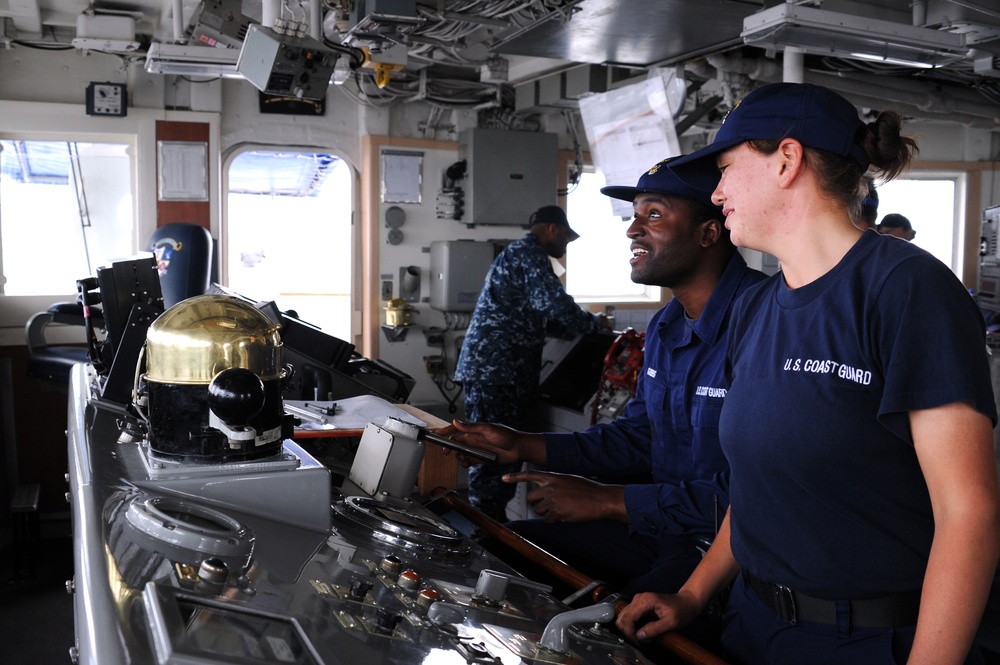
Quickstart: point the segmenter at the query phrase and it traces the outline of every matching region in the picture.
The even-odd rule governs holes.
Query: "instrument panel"
[[[552,595],[548,588],[523,577],[459,530],[447,506],[365,493],[348,481],[334,488],[329,471],[289,440],[275,459],[220,465],[164,463],[143,441],[118,441],[120,416],[92,401],[93,371],[82,364],[74,369],[69,406],[70,485],[74,529],[77,647],[80,663],[182,665],[293,663],[304,665],[514,663],[646,663],[650,662],[606,627],[614,612],[602,604],[574,610]]]

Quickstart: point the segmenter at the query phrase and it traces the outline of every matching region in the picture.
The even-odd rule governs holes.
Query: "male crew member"
[[[891,213],[885,215],[877,227],[878,232],[886,235],[890,235],[901,238],[908,241],[912,241],[915,236],[915,232],[909,219],[903,215],[896,213]]]
[[[728,467],[718,441],[718,422],[726,391],[724,368],[727,325],[732,304],[745,289],[765,278],[763,274],[749,268],[730,240],[720,209],[711,204],[710,193],[691,189],[666,168],[666,159],[641,176],[636,187],[605,187],[601,191],[610,197],[633,201],[634,217],[627,231],[633,253],[631,278],[634,282],[671,288],[674,297],[651,321],[646,331],[644,361],[635,396],[620,419],[576,433],[528,433],[492,424],[457,422],[441,431],[467,444],[495,452],[499,463],[527,461],[548,470],[506,474],[509,483],[527,481],[538,485],[527,497],[543,520],[516,521],[508,526],[589,576],[604,581],[627,593],[656,589],[676,591],[699,561],[698,538],[712,537],[728,505]]]
[[[570,226],[565,212],[559,206],[543,206],[530,216],[528,233],[522,238],[509,244],[492,263],[477,302],[456,368],[455,380],[462,383],[465,396],[465,415],[468,420],[501,423],[514,428],[525,428],[538,389],[545,335],[567,336],[594,331],[603,325],[604,317],[584,311],[565,290],[553,270],[549,257],[560,258],[565,255],[567,244],[580,236]],[[471,504],[498,521],[506,521],[505,507],[514,494],[515,486],[505,484],[501,478],[504,472],[518,468],[513,464],[505,466],[479,465],[469,468],[469,496]]]

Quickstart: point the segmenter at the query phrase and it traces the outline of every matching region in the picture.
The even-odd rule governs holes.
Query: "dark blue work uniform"
[[[698,321],[686,319],[682,304],[674,299],[658,312],[647,328],[643,368],[638,380],[636,394],[619,419],[576,433],[546,433],[547,470],[625,484],[625,503],[631,524],[614,521],[545,524],[538,520],[515,522],[509,526],[590,576],[607,582],[626,593],[655,590],[673,593],[685,580],[700,560],[696,537],[712,537],[728,505],[728,465],[720,447],[718,423],[727,392],[724,368],[728,324],[731,311],[740,294],[766,276],[748,267],[740,254],[735,252]]]
[[[930,499],[909,429],[909,412],[961,402],[996,420],[982,318],[973,299],[946,265],[909,243],[868,230],[833,270],[799,289],[788,289],[780,273],[747,293],[734,311],[730,337],[731,384],[721,422],[722,445],[731,465],[731,547],[743,571],[733,590],[725,644],[741,663],[855,663],[904,662],[913,641],[919,598],[935,528]]]

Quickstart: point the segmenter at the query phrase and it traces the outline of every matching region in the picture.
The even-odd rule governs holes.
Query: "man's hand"
[[[616,624],[630,642],[635,643],[651,640],[671,630],[689,623],[700,613],[701,607],[693,595],[683,590],[676,595],[649,593],[640,593],[620,612],[616,620]]]
[[[503,478],[507,483],[528,482],[538,485],[527,494],[527,499],[538,515],[542,516],[545,522],[577,522],[601,519],[612,519],[628,523],[629,519],[625,509],[624,488],[619,485],[604,485],[579,476],[533,471],[506,473]]]
[[[463,422],[455,419],[452,424],[436,431],[436,434],[450,438],[469,447],[491,452],[497,455],[496,464],[502,464],[522,461],[522,444],[528,438],[539,436],[518,431],[502,425],[474,422]],[[465,466],[481,463],[481,460],[456,452],[457,457]]]

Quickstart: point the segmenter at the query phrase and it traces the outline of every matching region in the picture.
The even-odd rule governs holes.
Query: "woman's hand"
[[[616,620],[616,624],[630,642],[636,643],[651,640],[667,632],[689,623],[695,619],[702,610],[702,606],[693,594],[682,589],[677,595],[649,593],[640,593],[620,612]]]

